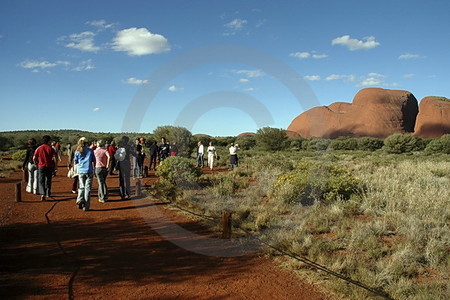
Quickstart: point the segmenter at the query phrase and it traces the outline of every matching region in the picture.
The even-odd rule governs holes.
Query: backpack
[[[125,148],[122,147],[117,149],[114,155],[114,158],[119,162],[124,161],[126,155],[126,151]]]

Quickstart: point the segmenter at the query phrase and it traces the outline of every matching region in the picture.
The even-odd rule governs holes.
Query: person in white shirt
[[[203,168],[204,166],[204,147],[201,141],[198,142],[197,151],[197,167]]]
[[[230,159],[230,170],[233,170],[236,166],[237,168],[238,161],[237,154],[238,148],[233,144],[235,143],[231,143],[231,146],[229,147]]]
[[[208,161],[208,165],[210,168],[212,170],[214,166],[214,159],[217,159],[217,155],[216,148],[214,147],[212,142],[210,142],[208,147],[207,150],[208,155],[207,157]]]

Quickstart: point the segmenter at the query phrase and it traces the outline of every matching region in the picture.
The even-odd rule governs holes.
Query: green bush
[[[17,161],[21,161],[21,162],[25,160],[27,150],[19,150],[15,152],[12,155],[12,159]]]
[[[197,183],[197,179],[201,174],[200,170],[196,169],[194,165],[190,159],[178,156],[170,156],[164,160],[158,168],[154,175],[160,176],[160,181],[164,183],[168,183],[184,188],[191,187]]]
[[[361,187],[360,180],[353,176],[348,169],[335,164],[327,164],[323,162],[313,161],[306,161],[298,164],[294,170],[280,176],[273,187],[271,195],[276,198],[286,203],[294,204],[311,205],[316,201],[320,201],[323,203],[330,203],[338,199],[346,200]]]
[[[312,151],[318,151],[327,150],[329,145],[331,141],[330,140],[321,138],[314,137],[307,140],[302,143],[302,148],[303,150]]]
[[[384,141],[384,146],[383,148],[386,152],[396,154],[404,153],[423,150],[425,147],[425,143],[421,138],[413,136],[409,134],[403,134],[397,133],[387,137]]]
[[[437,153],[441,153],[450,154],[450,134],[447,134],[440,137],[441,138],[434,139],[430,142],[428,144],[425,149],[426,152]]]
[[[237,139],[236,139],[235,143],[239,145],[239,147],[243,150],[248,150],[252,148],[256,145],[256,139],[253,137],[241,137]]]
[[[256,144],[262,149],[268,151],[276,151],[284,149],[285,145],[285,140],[287,140],[287,136],[285,130],[281,129],[266,127],[258,129],[256,135],[255,134]]]
[[[335,139],[330,141],[329,148],[333,149],[334,150],[356,150],[358,146],[358,142],[355,138],[345,137],[339,137]]]
[[[289,142],[288,148],[295,151],[300,151],[302,148],[302,143],[307,140],[306,139],[301,137],[297,137],[295,138],[291,138],[286,141]]]
[[[373,137],[362,137],[357,140],[357,148],[358,150],[369,151],[374,151],[382,148],[384,144],[383,140]]]

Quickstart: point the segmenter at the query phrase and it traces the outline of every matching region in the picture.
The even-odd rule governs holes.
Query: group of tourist
[[[108,175],[114,175],[113,170],[118,171],[119,183],[119,191],[121,199],[131,199],[131,189],[130,178],[142,178],[146,155],[144,150],[145,146],[145,138],[137,138],[134,144],[130,143],[129,137],[123,136],[116,147],[114,140],[107,144],[101,140],[90,143],[83,137],[78,140],[77,144],[73,146],[69,143],[67,147],[68,160],[67,165],[69,171],[68,176],[72,178],[71,192],[77,195],[76,205],[81,209],[89,211],[92,183],[94,174],[98,182],[98,201],[102,203],[106,202],[108,198],[108,190],[106,179]],[[38,148],[36,140],[32,138],[28,142],[28,147],[22,169],[27,170],[28,178],[26,191],[35,194],[40,194],[42,202],[51,196],[52,177],[56,175],[57,164],[61,159],[61,149],[59,143],[51,142],[51,137],[47,135],[43,137],[42,144]],[[178,149],[175,141],[172,145],[163,137],[159,146],[155,140],[149,147],[148,152],[150,156],[149,170],[156,170],[157,164],[170,156],[178,156]],[[208,167],[212,170],[218,157],[217,151],[211,141],[206,149]],[[238,145],[232,143],[229,148],[230,156],[230,171],[239,165],[237,153],[239,149]],[[205,149],[201,141],[197,144],[197,167],[203,168]],[[129,161],[132,156],[133,164]]]

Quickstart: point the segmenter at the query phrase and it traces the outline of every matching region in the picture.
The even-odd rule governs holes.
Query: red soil
[[[118,192],[118,179],[116,175],[108,177],[110,200],[104,204],[97,202],[96,189],[92,193],[91,211],[85,212],[78,209],[75,204],[75,195],[70,192],[70,180],[66,176],[66,168],[61,164],[58,174],[53,180],[52,197],[41,203],[39,196],[26,193],[22,183],[22,202],[15,202],[15,183],[20,182],[22,174],[18,171],[9,178],[0,179],[0,299],[63,299],[67,298],[96,299],[313,299],[328,299],[313,286],[302,281],[289,271],[280,269],[269,259],[257,254],[234,257],[214,257],[197,254],[179,247],[159,235],[155,230],[161,229],[165,225],[156,221],[157,212],[191,232],[208,237],[216,237],[190,219],[166,208],[164,204],[145,198],[121,201]],[[153,172],[150,178],[145,178],[142,183],[147,186],[156,182]]]

